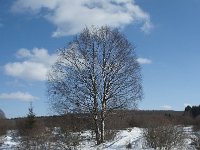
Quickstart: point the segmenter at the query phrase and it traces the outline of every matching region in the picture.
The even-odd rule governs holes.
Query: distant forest
[[[185,107],[185,114],[188,114],[193,116],[194,117],[198,117],[196,116],[200,115],[200,105],[198,106],[191,106],[193,107],[189,106]]]

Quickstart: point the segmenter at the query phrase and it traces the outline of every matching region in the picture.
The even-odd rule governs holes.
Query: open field
[[[11,149],[22,149],[20,146],[24,144],[24,140],[30,149],[30,144],[36,145],[40,145],[38,150],[42,149],[41,145],[50,147],[54,150],[56,145],[58,149],[65,149],[62,147],[58,147],[57,145],[70,146],[74,146],[75,149],[88,150],[103,149],[107,150],[118,149],[128,149],[140,150],[144,149],[148,150],[152,150],[154,149],[149,147],[145,140],[151,132],[149,131],[154,131],[158,141],[164,137],[158,137],[164,132],[165,136],[169,134],[168,138],[181,137],[177,140],[181,140],[182,144],[181,150],[194,150],[198,148],[194,146],[199,143],[199,118],[193,118],[187,115],[184,115],[184,112],[180,111],[152,111],[130,110],[120,110],[110,114],[106,121],[106,142],[98,146],[95,145],[95,136],[93,130],[93,123],[90,114],[69,114],[61,116],[50,116],[36,117],[36,125],[35,129],[31,130],[24,130],[25,126],[26,118],[18,118],[8,119],[4,120],[4,124],[6,125],[5,132],[2,132],[1,141],[1,145],[0,149],[10,150]],[[178,146],[172,146],[174,150],[178,150],[181,148]],[[170,136],[171,135],[170,130],[174,133],[178,133],[173,137]]]

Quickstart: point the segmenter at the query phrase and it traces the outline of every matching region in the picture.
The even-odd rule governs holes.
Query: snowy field
[[[144,143],[143,133],[144,129],[135,127],[134,128],[130,128],[125,130],[121,130],[116,133],[116,135],[113,140],[107,142],[101,145],[97,146],[95,145],[95,141],[93,140],[91,140],[91,135],[92,137],[91,131],[86,131],[81,133],[81,136],[83,140],[81,141],[79,146],[78,147],[79,150],[124,150],[128,149],[127,146],[128,144],[131,148],[129,149],[138,150],[154,150],[152,149],[144,147],[146,146],[142,143]],[[15,137],[14,131],[9,131],[7,134],[7,135],[1,137],[1,141],[4,141],[1,143],[0,150],[15,150],[19,142],[18,143],[19,138]],[[190,137],[194,136],[192,132],[192,127],[184,127],[184,132],[188,134],[189,135],[187,139],[186,137],[184,144],[183,143],[182,148],[178,147],[172,149],[174,150],[195,150],[195,148],[192,144]]]

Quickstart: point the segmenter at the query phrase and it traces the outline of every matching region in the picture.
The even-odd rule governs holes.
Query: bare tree
[[[60,113],[67,112],[87,112],[91,113],[94,121],[96,138],[97,144],[104,142],[104,137],[105,119],[109,113],[116,109],[136,107],[137,102],[142,99],[142,92],[140,68],[133,46],[128,41],[117,29],[113,29],[106,26],[98,28],[99,27],[86,28],[77,36],[69,44],[67,48],[58,49],[58,58],[56,63],[52,67],[48,75],[48,80],[47,84],[50,103],[56,111]]]

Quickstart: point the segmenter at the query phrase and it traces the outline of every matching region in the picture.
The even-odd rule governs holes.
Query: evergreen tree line
[[[188,105],[189,106],[185,107],[185,114],[189,114],[193,116],[194,117],[198,117],[196,116],[200,115],[200,105],[198,106],[192,106],[192,107]]]

